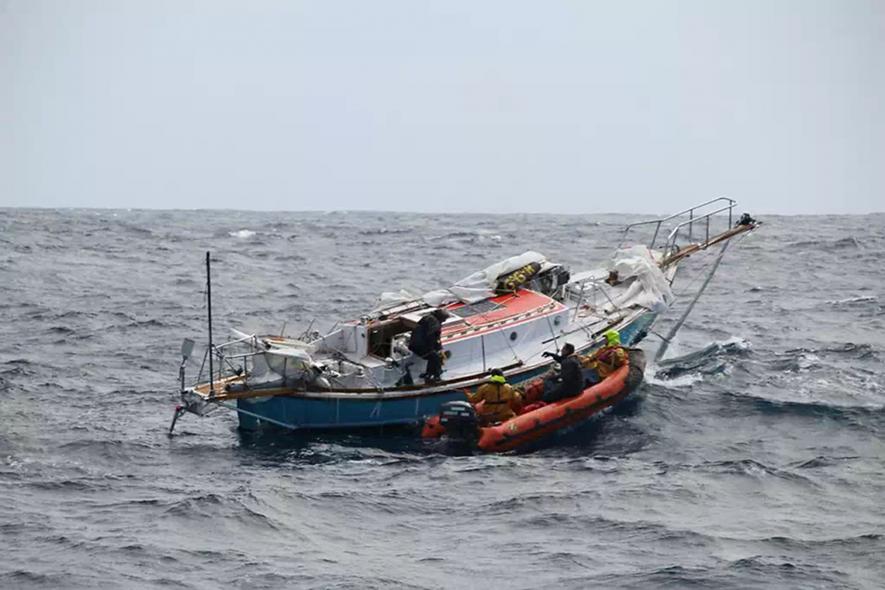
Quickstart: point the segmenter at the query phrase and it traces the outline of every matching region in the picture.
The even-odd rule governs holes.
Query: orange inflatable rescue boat
[[[570,430],[622,400],[642,382],[645,365],[644,352],[639,349],[626,349],[628,353],[628,362],[599,383],[589,386],[576,396],[545,404],[539,401],[544,389],[544,377],[539,377],[525,387],[525,409],[514,417],[504,422],[488,426],[481,425],[475,408],[467,401],[453,401],[442,405],[439,415],[427,419],[422,430],[422,438],[446,438],[471,445],[485,452],[503,452],[532,446],[550,436]]]

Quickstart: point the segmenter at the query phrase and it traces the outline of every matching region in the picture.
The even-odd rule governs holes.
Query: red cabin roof
[[[446,310],[453,316],[445,324],[442,331],[442,341],[449,341],[489,332],[535,319],[566,309],[562,304],[545,295],[530,290],[520,289],[513,293],[509,293],[471,304],[457,303],[446,306]]]

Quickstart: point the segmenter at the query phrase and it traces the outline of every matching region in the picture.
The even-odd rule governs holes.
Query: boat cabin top
[[[442,344],[446,348],[461,340],[488,335],[537,320],[548,322],[542,318],[566,311],[566,307],[552,298],[537,292],[525,289],[519,290],[474,303],[455,302],[441,307],[451,314],[442,327]],[[355,320],[344,324],[341,328],[317,341],[317,352],[340,352],[351,358],[374,357],[380,360],[408,354],[407,345],[411,332],[423,316],[433,311],[434,307],[426,306],[420,309],[412,309],[404,313],[372,319]],[[554,325],[558,325],[562,322],[557,318]]]

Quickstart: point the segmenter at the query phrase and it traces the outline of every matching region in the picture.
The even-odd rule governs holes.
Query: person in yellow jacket
[[[479,410],[479,417],[482,423],[487,424],[508,420],[516,415],[512,406],[521,403],[521,396],[518,390],[508,385],[501,369],[492,369],[489,381],[478,388],[476,392],[468,395],[469,402],[475,406],[480,402],[484,402]]]
[[[620,333],[616,330],[612,329],[607,331],[604,335],[606,339],[606,345],[587,356],[580,357],[582,368],[589,369],[594,369],[598,377],[597,383],[602,381],[627,362],[627,354],[620,342]]]

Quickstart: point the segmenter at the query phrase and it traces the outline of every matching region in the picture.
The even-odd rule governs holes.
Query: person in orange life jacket
[[[604,335],[606,339],[606,345],[589,355],[584,356],[580,358],[581,366],[588,370],[590,382],[596,383],[600,382],[606,378],[627,362],[627,354],[621,344],[619,332],[613,329],[607,331]]]
[[[560,364],[560,380],[551,390],[545,391],[542,398],[544,402],[550,403],[561,399],[578,395],[584,388],[584,380],[579,360],[574,354],[574,345],[567,343],[562,346],[559,354],[546,351],[542,353],[542,357],[551,357]]]
[[[428,384],[440,381],[442,369],[442,360],[443,352],[441,342],[441,331],[442,323],[451,316],[443,309],[434,309],[433,311],[423,316],[412,332],[408,347],[411,352],[427,361],[426,370],[422,375]]]
[[[468,399],[470,403],[475,405],[482,401],[483,403],[479,415],[481,422],[485,424],[490,424],[507,420],[515,416],[514,405],[521,404],[521,396],[518,390],[507,384],[502,371],[496,368],[491,370],[491,376],[488,383],[483,384],[474,394],[468,394]]]

